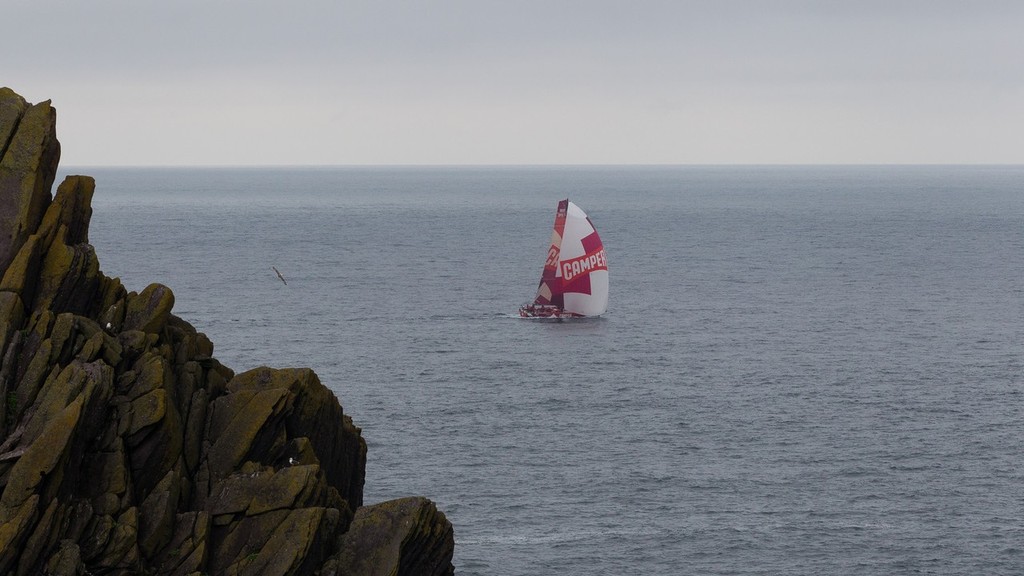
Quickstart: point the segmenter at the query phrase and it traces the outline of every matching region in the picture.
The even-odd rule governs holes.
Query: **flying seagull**
[[[286,286],[287,282],[284,277],[281,273],[276,267],[272,266],[272,268],[280,279]]]

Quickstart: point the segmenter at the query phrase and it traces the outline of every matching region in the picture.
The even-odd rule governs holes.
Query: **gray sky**
[[[570,0],[396,0],[230,1],[208,0],[5,0],[0,38],[0,81],[33,102],[53,99],[65,165],[468,164],[943,163],[1024,163],[1024,1]]]

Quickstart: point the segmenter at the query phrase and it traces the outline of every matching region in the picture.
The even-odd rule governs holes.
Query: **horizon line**
[[[735,163],[724,163],[403,163],[321,164],[233,164],[229,163],[217,164],[72,164],[58,166],[58,171],[69,168],[165,169],[170,168],[209,169],[239,169],[324,168],[536,168],[690,168],[755,167],[759,168],[786,167],[1023,167],[1024,163],[988,162],[893,162],[833,163],[820,162],[802,163]]]

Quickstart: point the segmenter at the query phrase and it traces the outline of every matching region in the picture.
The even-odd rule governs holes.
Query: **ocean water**
[[[1024,572],[1024,394],[1024,167],[657,167],[64,169],[98,179],[90,237],[105,274],[119,277],[131,291],[157,281],[174,289],[176,313],[212,338],[217,358],[237,371],[260,366],[310,366],[337,395],[368,441],[366,503],[417,494],[433,499],[456,527],[456,573],[467,575],[601,574],[1018,574]],[[607,248],[611,281],[610,311],[600,319],[554,322],[519,320],[516,307],[532,298],[544,259],[557,201],[567,196],[588,212]]]

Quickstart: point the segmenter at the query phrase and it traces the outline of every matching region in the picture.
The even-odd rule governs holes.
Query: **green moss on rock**
[[[171,538],[164,548],[155,555],[158,574],[164,574],[174,576],[182,576],[201,573],[206,573],[208,542],[211,527],[210,516],[204,511],[194,511],[178,514],[174,523],[174,532]]]
[[[81,551],[79,546],[75,542],[65,539],[59,541],[57,550],[48,560],[45,566],[45,573],[49,576],[81,576],[85,571],[82,565]]]
[[[362,504],[363,483],[365,475],[366,446],[359,429],[343,411],[335,395],[321,383],[313,371],[305,368],[291,369],[276,369],[261,367],[237,375],[228,383],[228,391],[283,389],[288,391],[290,399],[288,408],[283,425],[287,430],[289,438],[308,438],[316,454],[318,460],[331,485],[336,487],[341,495],[354,509]],[[335,422],[334,426],[322,426],[322,422]]]
[[[4,156],[7,146],[17,127],[21,117],[29,104],[23,98],[8,87],[0,87],[0,159]]]
[[[208,433],[214,442],[209,450],[207,459],[213,479],[224,477],[246,460],[253,446],[268,420],[274,415],[282,411],[287,401],[287,389],[270,389],[259,391],[243,391],[221,397],[214,402],[210,428]]]
[[[86,244],[70,246],[54,241],[47,249],[39,275],[34,304],[35,308],[51,309],[57,312],[71,312],[84,315],[94,306],[95,295],[100,283],[99,264],[92,247]]]
[[[21,546],[28,536],[35,519],[40,496],[34,494],[17,505],[4,504],[0,503],[0,573],[7,574],[10,569],[18,560]]]
[[[26,449],[11,471],[10,479],[0,498],[0,520],[7,521],[2,511],[16,508],[35,494],[40,484],[46,480],[48,475],[55,470],[59,461],[66,456],[73,435],[81,415],[83,399],[79,397],[48,422],[44,430]],[[44,494],[51,498],[53,494]]]
[[[28,236],[35,231],[50,200],[50,191],[59,161],[60,149],[55,130],[56,114],[49,101],[26,107],[23,99],[12,97],[10,92],[5,91],[0,97],[0,119],[4,124],[0,132],[9,136],[0,143],[0,258],[0,271],[6,268]]]
[[[15,292],[25,301],[31,302],[34,298],[36,281],[39,274],[39,267],[43,244],[40,240],[38,235],[34,234],[29,236],[3,274],[2,280],[0,280],[0,291]]]
[[[129,293],[123,329],[128,330],[139,330],[143,332],[157,334],[163,328],[167,321],[174,303],[173,292],[166,286],[159,284],[150,284],[140,294]]]
[[[130,411],[131,417],[127,434],[134,435],[144,428],[155,425],[163,420],[167,412],[167,391],[161,388],[153,390],[131,402]]]
[[[141,572],[140,565],[140,553],[138,543],[138,537],[139,517],[137,508],[131,507],[119,515],[111,527],[106,545],[98,557],[97,572],[118,571],[125,574],[137,574]]]
[[[162,479],[145,500],[140,509],[139,545],[142,553],[147,557],[151,557],[171,540],[174,534],[174,525],[180,492],[180,481],[175,471],[171,470]]]
[[[339,569],[349,576],[370,576],[408,574],[428,576],[447,576],[455,573],[451,562],[454,551],[454,538],[451,524],[432,502],[424,498],[414,497],[399,499],[361,508],[357,511],[349,529],[342,538],[339,554],[328,563],[324,570]]]
[[[0,291],[0,354],[2,354],[7,348],[15,331],[20,330],[24,323],[25,319],[25,313],[23,301],[17,293],[5,292]]]
[[[51,242],[63,226],[63,231],[59,241],[68,245],[88,243],[88,230],[92,213],[91,203],[95,189],[95,179],[87,176],[67,176],[59,186],[56,195],[44,214],[39,227],[39,234],[47,239],[47,243]]]

